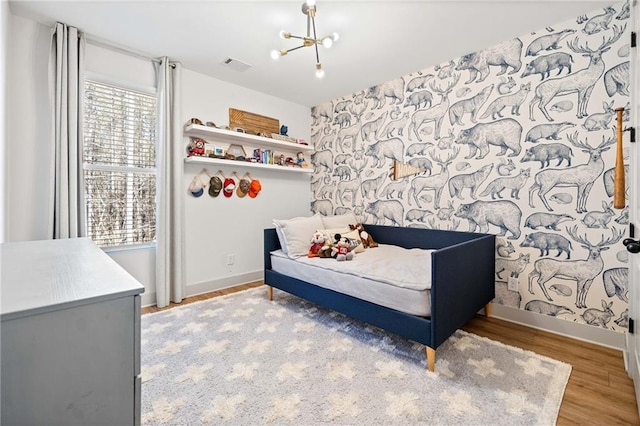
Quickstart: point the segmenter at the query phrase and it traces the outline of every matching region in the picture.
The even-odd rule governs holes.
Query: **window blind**
[[[127,89],[93,81],[86,80],[84,93],[83,156],[83,165],[88,236],[98,245],[108,247],[151,243],[156,239],[156,97]]]

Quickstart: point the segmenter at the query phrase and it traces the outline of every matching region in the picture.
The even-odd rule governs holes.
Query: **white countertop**
[[[0,317],[3,321],[33,314],[110,299],[143,293],[145,288],[88,238],[65,239],[8,243],[0,244]]]

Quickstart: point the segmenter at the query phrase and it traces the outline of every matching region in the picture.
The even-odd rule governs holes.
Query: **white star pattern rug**
[[[567,364],[459,330],[437,349],[436,373],[427,372],[424,346],[359,322],[277,290],[271,302],[267,298],[265,286],[142,316],[142,425],[256,425],[260,424],[287,425],[343,424],[364,425],[554,425],[572,367]]]

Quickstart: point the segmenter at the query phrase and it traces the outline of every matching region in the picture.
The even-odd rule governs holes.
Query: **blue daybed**
[[[435,350],[451,335],[485,306],[487,315],[490,315],[490,303],[495,296],[495,236],[488,234],[399,227],[366,224],[365,228],[378,244],[386,244],[408,248],[435,249],[431,254],[431,288],[429,293],[431,308],[430,317],[424,317],[409,314],[315,285],[277,272],[272,269],[271,253],[281,248],[276,229],[264,229],[264,282],[269,288],[269,297],[271,301],[274,287],[320,305],[389,331],[408,339],[426,345],[427,365],[430,372],[435,370]]]

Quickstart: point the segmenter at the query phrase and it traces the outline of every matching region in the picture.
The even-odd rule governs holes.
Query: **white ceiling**
[[[270,50],[296,47],[296,41],[279,39],[279,31],[283,29],[297,35],[306,34],[306,16],[301,13],[302,0],[266,1],[51,1],[14,1],[9,2],[12,13],[50,25],[57,21],[75,26],[93,38],[152,57],[167,56],[180,62],[188,69],[297,103],[310,106],[353,93],[379,83],[426,68],[503,41],[597,10],[612,3],[617,11],[625,1],[566,0],[544,1],[537,0],[465,1],[358,1],[318,0],[316,20],[318,36],[338,32],[341,39],[330,49],[320,48],[320,59],[327,74],[322,80],[315,78],[315,55],[312,48],[303,48],[275,61],[270,58]],[[228,56],[253,65],[248,71],[240,72],[229,69],[221,64]]]

